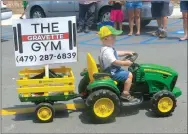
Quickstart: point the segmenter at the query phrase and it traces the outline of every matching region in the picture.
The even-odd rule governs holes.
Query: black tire
[[[148,25],[151,21],[152,20],[142,20],[141,23],[141,27],[144,27]]]
[[[91,117],[93,122],[98,123],[104,123],[115,120],[115,118],[120,111],[120,101],[117,95],[113,92],[109,90],[104,89],[100,89],[100,90],[95,91],[89,95],[87,99],[86,100],[86,106],[88,111],[89,117]],[[95,113],[94,106],[99,99],[107,99],[112,101],[113,103],[113,109],[110,114],[106,117],[100,117]]]
[[[44,123],[52,122],[55,115],[55,110],[54,109],[50,103],[41,103],[39,104],[38,104],[35,110],[35,116],[38,121]],[[39,110],[43,109],[41,108],[48,108],[49,112],[50,112],[51,116],[48,116],[50,117],[45,120],[42,120],[38,115]]]
[[[31,13],[30,18],[34,18],[34,13],[38,12],[39,13],[41,14],[41,17],[38,18],[45,18],[46,17],[44,12],[42,8],[40,7],[34,7],[31,11]],[[35,16],[35,18],[36,18],[36,17]]]
[[[89,83],[89,79],[85,76],[80,80],[78,87],[79,91],[78,91],[80,95],[82,92],[82,91],[86,91],[87,87]],[[84,100],[89,96],[87,95],[84,96],[80,97]]]
[[[177,101],[175,95],[170,92],[166,90],[162,90],[164,91],[161,91],[155,94],[151,100],[152,104],[152,110],[157,116],[162,117],[166,117],[171,115],[174,111],[177,105],[176,103]],[[172,103],[172,107],[169,111],[163,112],[158,108],[158,104],[161,99],[163,98],[166,97],[170,100],[171,100],[173,104]]]
[[[99,14],[99,19],[98,17],[99,22],[103,22],[103,16],[107,13],[111,14],[110,13],[111,11],[111,7],[106,7],[102,9]],[[110,21],[110,18],[109,19]]]

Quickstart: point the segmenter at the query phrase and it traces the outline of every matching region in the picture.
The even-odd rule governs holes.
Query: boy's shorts
[[[188,12],[188,1],[182,1],[181,0],[180,5],[181,12]]]
[[[116,80],[117,81],[123,82],[127,80],[129,75],[129,72],[122,69],[121,69],[118,71],[113,75],[112,74],[112,79]]]
[[[126,2],[126,8],[129,9],[133,9],[140,8],[138,9],[142,8],[142,2],[138,1],[134,1],[136,2]]]

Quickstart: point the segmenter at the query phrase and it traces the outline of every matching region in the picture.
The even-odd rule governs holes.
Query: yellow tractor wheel
[[[161,91],[155,94],[152,99],[152,109],[154,113],[156,113],[157,116],[164,117],[171,115],[174,111],[176,107],[176,99],[174,95],[170,92],[166,90],[162,90],[164,91]]]
[[[102,89],[100,90],[94,91],[94,92],[90,94],[86,100],[87,111],[88,109],[89,111],[90,117],[92,117],[92,120],[100,123],[104,123],[115,119],[116,115],[119,113],[120,109],[120,101],[117,95],[111,91],[109,90]]]
[[[52,122],[55,114],[55,110],[54,109],[50,103],[39,103],[41,104],[37,105],[35,112],[36,119],[41,122],[43,123]]]

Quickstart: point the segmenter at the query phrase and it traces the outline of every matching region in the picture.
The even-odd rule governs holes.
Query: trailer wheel
[[[106,122],[114,120],[117,114],[119,113],[120,109],[120,101],[117,95],[113,92],[109,90],[101,89],[102,90],[98,90],[90,94],[87,99],[86,102],[87,109],[89,114],[93,119],[92,121],[94,121],[98,123],[106,123]]]
[[[36,119],[41,122],[43,123],[52,122],[55,114],[55,110],[54,109],[50,103],[39,103],[41,104],[37,105],[35,112]]]

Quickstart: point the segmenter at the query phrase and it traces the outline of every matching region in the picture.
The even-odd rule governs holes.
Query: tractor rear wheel
[[[120,101],[117,95],[113,92],[109,90],[103,89],[99,90],[98,90],[91,93],[86,100],[86,104],[88,112],[89,112],[90,117],[92,117],[92,121],[94,121],[98,123],[103,123],[114,120],[118,113],[119,113],[120,109]]]
[[[177,105],[176,106],[176,101],[177,101],[174,95],[174,93],[173,95],[170,91],[164,90],[162,91],[161,91],[155,94],[152,99],[151,102],[152,100],[152,110],[157,116],[164,117],[170,116],[174,111]]]

